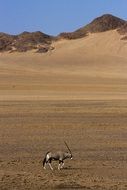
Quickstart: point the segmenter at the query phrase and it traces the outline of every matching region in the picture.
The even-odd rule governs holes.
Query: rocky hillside
[[[21,52],[25,52],[29,50],[35,50],[35,52],[44,53],[54,49],[53,45],[52,47],[52,43],[54,40],[65,39],[76,39],[84,37],[88,35],[88,33],[97,33],[112,30],[116,29],[119,33],[119,34],[123,35],[121,39],[126,41],[127,37],[127,23],[126,21],[119,18],[111,15],[110,14],[106,14],[102,16],[95,19],[89,24],[73,32],[67,33],[62,33],[56,37],[51,36],[43,33],[39,31],[30,33],[31,32],[24,32],[18,35],[11,35],[3,33],[0,33],[0,52],[8,51],[11,52],[16,52],[14,51]]]
[[[51,49],[51,45],[53,38],[53,37],[48,35],[41,32],[31,32],[33,33],[28,32],[24,32],[18,35],[9,35],[4,33],[0,33],[0,51],[8,51],[12,52],[16,51],[21,52],[25,52],[29,50],[35,49],[38,52],[46,52],[50,50]]]
[[[89,24],[73,32],[67,33],[61,33],[59,36],[60,38],[73,39],[81,38],[87,36],[88,33],[95,33],[102,32],[110,30],[112,30],[122,27],[126,24],[126,21],[119,18],[111,15],[110,14],[106,14],[102,16],[95,19]]]
[[[121,35],[125,35],[120,39],[125,40],[127,40],[127,22],[123,25],[122,26],[122,27],[118,29],[118,31]]]

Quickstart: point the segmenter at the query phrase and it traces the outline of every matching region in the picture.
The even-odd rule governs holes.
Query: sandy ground
[[[127,189],[127,167],[126,163],[127,159],[127,116],[127,101],[77,101],[16,101],[0,102],[0,116],[1,120],[0,131],[0,189],[79,189],[89,189],[93,190],[97,189]],[[60,171],[57,170],[57,163],[53,163],[54,171],[51,171],[48,167],[46,171],[42,168],[42,161],[46,152],[49,150],[60,150],[67,151],[63,141],[67,141],[73,153],[73,160],[66,160],[64,169]]]
[[[70,41],[62,40],[54,44],[56,50],[45,54],[39,54],[31,52],[25,53],[2,53],[0,56],[0,190],[35,189],[65,189],[108,190],[127,189],[127,168],[126,164],[127,158],[127,79],[127,46],[126,41],[121,41],[120,37],[116,31],[111,31],[99,34],[93,34],[83,39]],[[60,171],[57,170],[57,163],[53,163],[54,171],[47,170],[43,170],[42,163],[45,153],[49,150],[62,150],[67,151],[63,141],[67,141],[73,153],[74,160],[66,160],[64,169]]]
[[[77,100],[86,99],[96,100],[99,99],[127,99],[127,53],[127,42],[123,40],[120,40],[121,36],[115,31],[108,32],[97,34],[93,34],[85,38],[77,40],[68,41],[62,40],[54,44],[55,50],[46,54],[39,54],[30,52],[28,53],[4,53],[0,55],[0,101],[9,100],[43,100],[50,99],[54,100],[73,99]]]

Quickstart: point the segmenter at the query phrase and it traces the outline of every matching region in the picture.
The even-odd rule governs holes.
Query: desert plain
[[[24,53],[1,53],[0,56],[0,190],[35,189],[61,189],[108,190],[127,189],[127,53],[127,41],[121,40],[121,36],[114,30],[101,33],[90,34],[84,38],[69,41],[64,39],[54,43],[55,50],[44,54],[39,54],[32,51]],[[64,168],[58,172],[57,167],[57,162],[52,163],[54,169],[52,172],[48,167],[45,171],[42,166],[42,161],[47,151],[67,150],[64,144],[64,140],[67,142],[73,154],[73,160],[66,160]]]

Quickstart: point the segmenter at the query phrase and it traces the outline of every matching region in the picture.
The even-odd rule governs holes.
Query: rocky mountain
[[[47,52],[54,49],[53,45],[52,47],[52,43],[54,40],[65,39],[75,39],[82,38],[88,35],[88,33],[96,33],[103,32],[116,29],[117,30],[119,34],[124,35],[121,39],[126,40],[127,38],[127,23],[126,21],[119,18],[111,15],[110,14],[106,14],[102,16],[95,19],[89,24],[73,32],[67,32],[59,34],[57,37],[54,37],[43,33],[39,31],[37,32],[24,32],[18,35],[11,35],[3,33],[0,33],[0,52],[8,51],[11,52],[17,51],[18,52],[25,52],[29,50],[35,50],[36,52],[43,53]]]
[[[120,39],[124,40],[127,40],[127,21],[125,24],[120,27],[117,31],[122,35],[125,35]]]
[[[3,33],[0,33],[0,51],[8,51],[12,52],[16,51],[21,52],[26,52],[26,51],[34,49],[38,51],[36,52],[47,52],[51,47],[51,43],[53,39],[53,37],[48,35],[41,32],[31,32],[33,33],[28,32],[24,32],[18,35],[11,35]]]
[[[89,24],[73,32],[67,33],[61,33],[59,36],[59,37],[69,39],[74,39],[81,38],[87,36],[88,33],[92,33],[105,32],[105,31],[117,29],[124,26],[126,23],[126,21],[119,18],[111,15],[110,14],[106,14],[102,16],[95,19]]]

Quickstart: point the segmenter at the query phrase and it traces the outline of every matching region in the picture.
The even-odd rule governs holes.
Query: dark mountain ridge
[[[89,33],[94,33],[105,32],[105,31],[117,29],[121,27],[126,24],[126,21],[119,18],[111,15],[110,14],[106,14],[102,16],[95,19],[89,24],[73,32],[67,33],[61,33],[59,36],[62,38],[71,39],[75,39],[84,37]]]
[[[95,19],[89,24],[73,32],[68,32],[62,33],[55,37],[53,36],[48,35],[39,31],[35,32],[26,32],[26,31],[18,35],[11,35],[4,33],[0,33],[0,52],[8,51],[11,52],[17,51],[18,52],[25,52],[33,49],[37,51],[35,52],[39,52],[44,53],[54,49],[52,46],[52,42],[56,40],[63,39],[76,39],[84,37],[88,35],[88,33],[94,33],[105,32],[105,31],[117,29],[118,32],[122,35],[124,35],[125,36],[121,39],[127,39],[127,21],[121,19],[117,17],[113,16],[109,14],[106,14],[102,16]]]
[[[18,35],[11,35],[3,33],[0,33],[0,51],[13,51],[24,52],[33,49],[41,50],[45,52],[47,47],[47,52],[49,47],[50,46],[53,39],[53,37],[43,33],[39,31],[37,32],[24,32]]]

